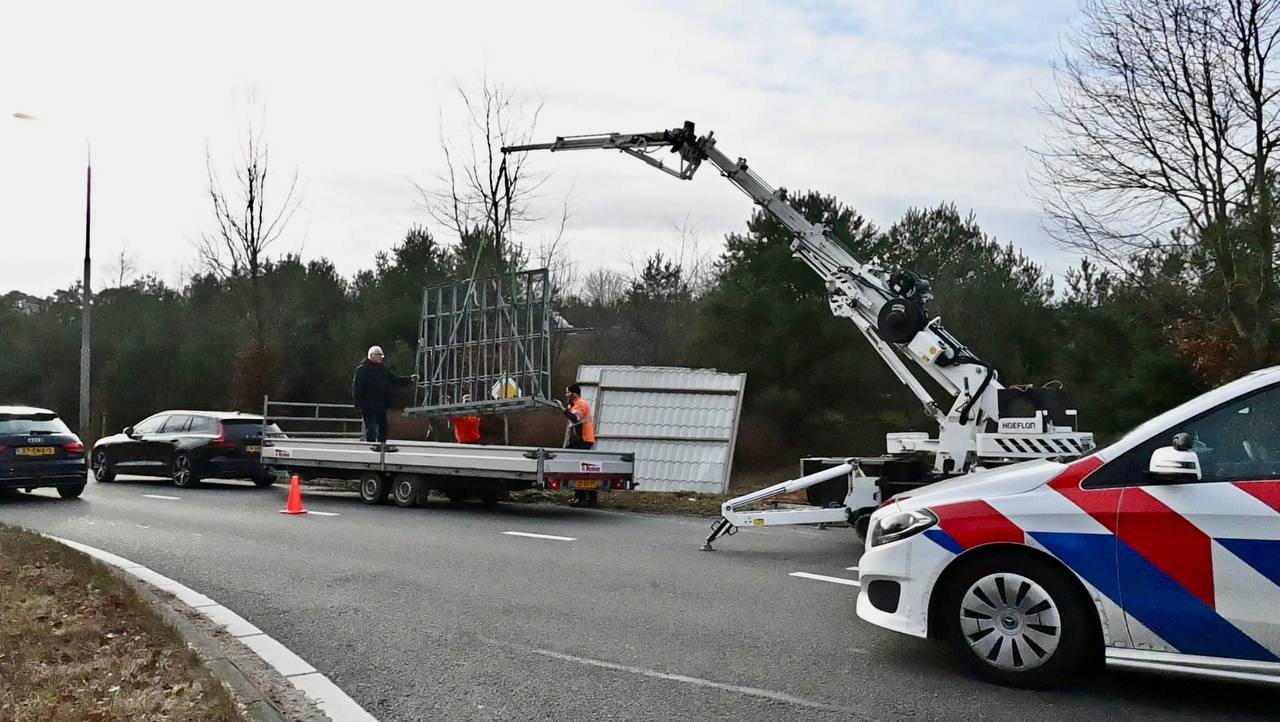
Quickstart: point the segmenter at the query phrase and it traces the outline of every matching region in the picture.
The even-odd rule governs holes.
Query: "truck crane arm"
[[[618,133],[558,137],[554,142],[503,147],[503,154],[530,151],[615,150],[636,158],[676,178],[689,181],[704,161],[709,163],[756,204],[777,218],[794,235],[791,247],[795,256],[825,280],[833,314],[854,320],[872,348],[940,426],[939,439],[900,438],[890,442],[890,452],[932,452],[937,473],[954,473],[971,464],[975,436],[990,419],[998,419],[997,393],[1002,389],[997,373],[942,327],[940,318],[928,319],[924,306],[931,299],[928,280],[906,271],[886,276],[855,257],[828,228],[810,222],[787,201],[785,191],[768,185],[743,158],[733,159],[718,148],[713,132],[699,137],[692,122],[685,122],[682,127],[656,132],[626,134]],[[907,365],[914,364],[954,399],[945,409]],[[679,162],[667,165],[656,153],[666,148]]]

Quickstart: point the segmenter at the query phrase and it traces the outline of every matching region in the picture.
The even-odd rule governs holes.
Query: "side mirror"
[[[125,427],[122,433],[127,437],[131,438],[135,438],[134,427],[130,426]]]
[[[1148,477],[1157,482],[1164,483],[1182,483],[1199,481],[1202,477],[1198,454],[1190,450],[1191,442],[1188,434],[1179,434],[1174,437],[1174,442],[1172,446],[1158,448],[1153,452],[1148,469]]]

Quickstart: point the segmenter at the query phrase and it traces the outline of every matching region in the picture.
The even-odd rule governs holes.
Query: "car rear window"
[[[72,433],[62,420],[54,414],[27,414],[19,415],[5,414],[0,416],[0,435],[17,435],[34,433],[53,434],[68,434]]]
[[[242,439],[250,437],[259,437],[263,431],[262,419],[251,419],[222,420],[227,439]],[[268,424],[267,429],[268,434],[279,433],[279,428],[274,424]]]

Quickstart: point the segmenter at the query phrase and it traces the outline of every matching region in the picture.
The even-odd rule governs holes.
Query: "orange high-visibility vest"
[[[571,410],[577,419],[573,426],[579,427],[580,436],[583,441],[587,443],[595,443],[595,436],[594,423],[592,419],[589,404],[579,396],[571,405]]]
[[[480,417],[476,416],[463,416],[459,417],[451,417],[450,422],[454,429],[456,442],[466,444],[474,444],[479,443],[481,439],[480,424]]]

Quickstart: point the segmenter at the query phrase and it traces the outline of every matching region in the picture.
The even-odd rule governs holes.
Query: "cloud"
[[[204,8],[198,18],[176,5],[22,4],[12,26],[32,29],[0,49],[5,68],[20,68],[0,86],[0,241],[8,250],[21,245],[17,260],[0,267],[0,287],[47,293],[77,278],[82,232],[81,134],[94,141],[94,238],[103,263],[126,244],[144,270],[173,273],[195,255],[191,243],[209,224],[203,165],[206,141],[222,154],[234,148],[249,87],[265,105],[273,161],[282,171],[297,166],[306,195],[281,247],[330,257],[344,274],[372,265],[374,252],[394,245],[411,223],[430,221],[416,204],[411,181],[429,182],[440,168],[439,117],[456,114],[454,83],[475,83],[483,73],[545,103],[540,137],[604,131],[658,130],[691,119],[717,134],[724,151],[745,156],[773,184],[833,193],[884,227],[909,206],[951,201],[976,211],[985,228],[1059,270],[1065,262],[1037,228],[1035,208],[1027,193],[1025,143],[1034,143],[1040,128],[1033,89],[1045,82],[1059,32],[1075,11],[1067,0],[1045,3],[835,1],[472,3],[371,2],[355,6],[233,0]],[[684,185],[614,153],[585,153],[532,156],[530,162],[552,174],[542,201],[550,220],[572,186],[570,245],[582,264],[621,267],[676,239],[673,228],[689,218],[709,243],[742,226],[752,209],[746,199],[709,172]],[[51,118],[44,128],[24,127],[7,117],[17,109]],[[524,229],[529,240],[550,234],[545,226]]]

